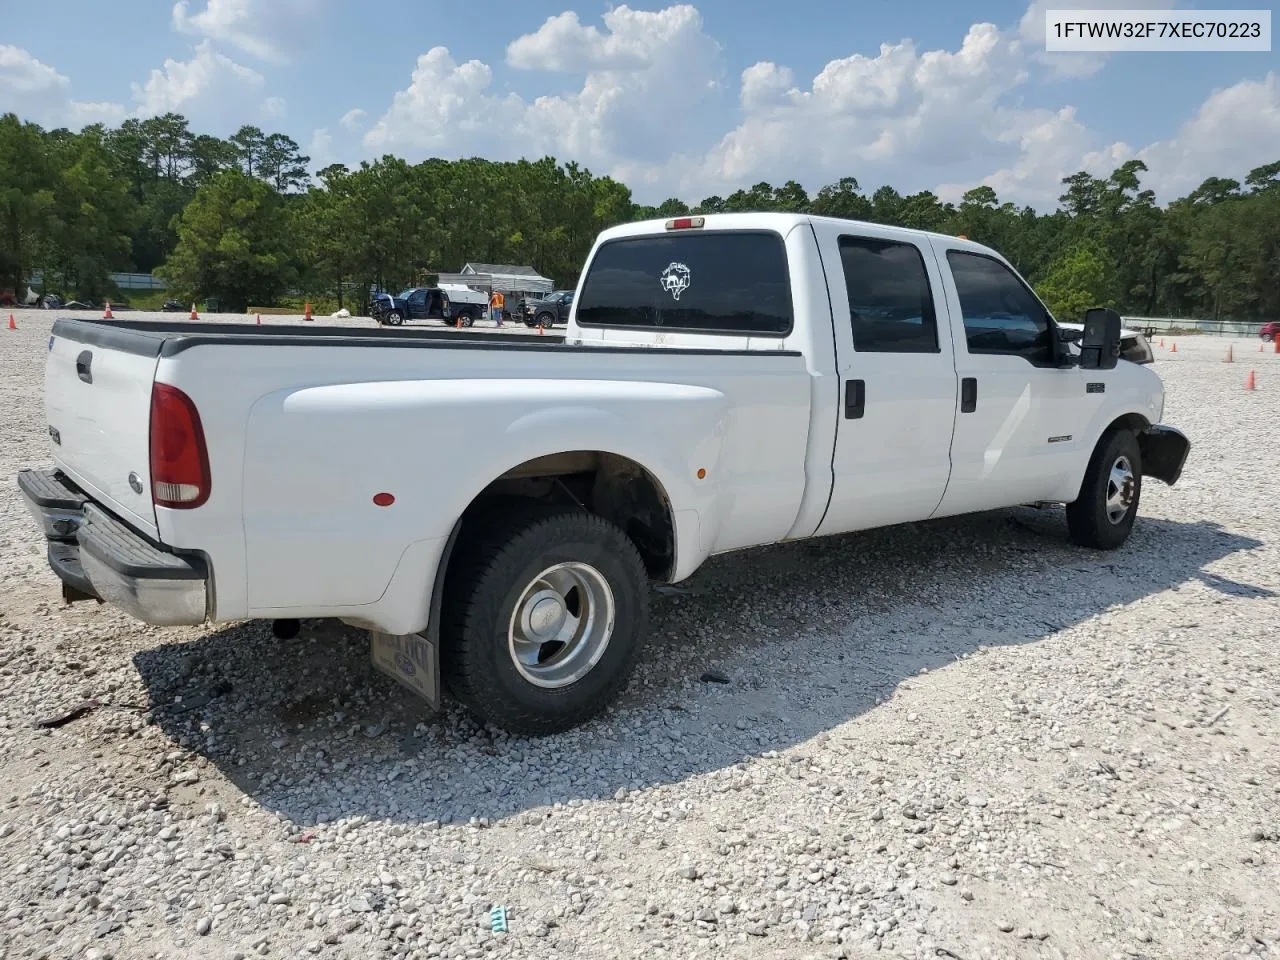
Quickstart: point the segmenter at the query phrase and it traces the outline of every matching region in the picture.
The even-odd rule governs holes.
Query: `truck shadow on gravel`
[[[364,634],[333,622],[307,622],[295,641],[275,640],[266,622],[238,624],[188,643],[159,645],[134,658],[149,693],[153,718],[176,746],[207,758],[242,792],[300,829],[340,818],[366,816],[404,822],[496,819],[553,803],[595,798],[715,772],[750,755],[803,743],[873,709],[907,679],[993,646],[1034,643],[1121,605],[1170,590],[1166,627],[1189,629],[1208,604],[1274,595],[1205,568],[1262,544],[1203,522],[1182,523],[1142,518],[1126,546],[1109,554],[1069,546],[1061,511],[1018,509],[765,548],[712,559],[686,584],[653,592],[651,637],[636,677],[613,711],[579,730],[540,740],[516,739],[474,726],[455,706],[433,716],[414,697],[370,668]]]

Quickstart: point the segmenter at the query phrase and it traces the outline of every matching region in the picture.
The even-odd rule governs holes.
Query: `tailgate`
[[[57,335],[51,338],[45,378],[45,408],[55,461],[71,479],[107,508],[146,533],[157,538],[155,511],[151,498],[149,456],[150,395],[158,357],[129,352]]]

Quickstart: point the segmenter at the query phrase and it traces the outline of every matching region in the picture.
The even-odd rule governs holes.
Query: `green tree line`
[[[1058,209],[1048,214],[1000,200],[992,187],[978,186],[952,204],[927,191],[905,195],[886,185],[867,195],[854,177],[844,177],[810,195],[798,182],[762,183],[691,205],[673,197],[656,207],[637,204],[625,184],[550,157],[512,162],[430,159],[414,165],[390,155],[351,168],[335,164],[308,175],[309,160],[288,136],[245,125],[228,140],[194,132],[179,114],[107,126],[45,130],[10,113],[0,117],[0,288],[24,292],[26,278],[39,269],[47,288],[97,302],[115,293],[108,276],[113,271],[158,272],[182,300],[216,297],[227,310],[274,303],[294,293],[362,308],[371,288],[398,289],[437,271],[456,271],[467,261],[530,264],[562,286],[573,285],[594,237],[604,228],[635,219],[728,211],[796,211],[965,235],[999,250],[1033,283],[1058,317],[1077,320],[1090,305],[1110,305],[1130,315],[1247,320],[1276,319],[1280,308],[1280,161],[1253,169],[1243,182],[1214,176],[1165,207],[1140,183],[1147,165],[1132,159],[1103,179],[1081,171],[1065,178]]]

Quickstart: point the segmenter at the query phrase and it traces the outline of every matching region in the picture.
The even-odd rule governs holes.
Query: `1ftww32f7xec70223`
[[[716,215],[634,223],[604,231],[589,254],[562,337],[433,329],[319,329],[57,320],[50,342],[44,390],[53,468],[23,471],[18,482],[48,538],[49,559],[71,598],[100,598],[153,625],[255,619],[336,618],[370,631],[374,663],[434,703],[445,686],[481,719],[526,735],[567,729],[604,709],[641,661],[650,581],[681,582],[710,556],[742,548],[1031,503],[1064,503],[1071,539],[1090,548],[1117,548],[1131,533],[1146,478],[1176,484],[1189,450],[1185,436],[1162,423],[1164,388],[1153,367],[1119,358],[1119,316],[1094,310],[1082,329],[1064,329],[999,253],[965,239],[837,219],[773,213]]]

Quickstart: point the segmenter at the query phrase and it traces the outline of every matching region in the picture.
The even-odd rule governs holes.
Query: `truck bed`
[[[762,351],[745,349],[631,345],[594,341],[589,344],[568,344],[564,334],[506,333],[465,329],[332,327],[322,326],[219,324],[196,322],[135,321],[57,318],[51,334],[90,346],[98,346],[144,357],[171,357],[201,345],[373,347],[485,350],[517,349],[599,353],[651,353],[659,349],[673,354],[715,356],[759,356]],[[769,350],[766,355],[800,357],[800,350]]]
[[[431,347],[463,345],[473,350],[509,346],[556,347],[564,344],[564,335],[511,334],[465,329],[332,327],[322,326],[219,324],[192,322],[143,321],[58,318],[53,325],[52,334],[92,346],[100,346],[142,356],[173,356],[195,346],[211,344],[229,345],[286,346],[290,345]]]
[[[55,465],[92,501],[165,550],[201,552],[217,585],[211,591],[215,620],[323,615],[357,620],[393,634],[421,629],[423,591],[456,520],[490,484],[542,458],[592,451],[640,465],[679,511],[678,562],[691,569],[709,553],[783,538],[795,527],[815,524],[826,502],[830,481],[829,422],[812,423],[813,411],[831,420],[837,384],[811,375],[800,350],[739,350],[743,340],[695,347],[600,342],[567,343],[564,336],[487,331],[84,320],[57,320],[50,345],[45,395]],[[150,475],[153,384],[166,384],[187,397],[202,423],[210,491],[195,510],[155,503]],[[815,405],[814,393],[828,391],[828,404]],[[385,508],[374,496],[394,498]]]

